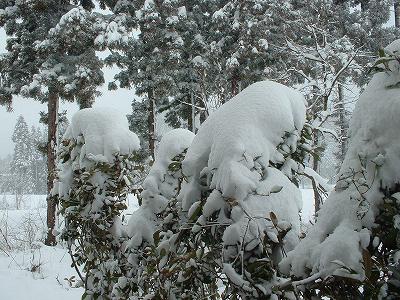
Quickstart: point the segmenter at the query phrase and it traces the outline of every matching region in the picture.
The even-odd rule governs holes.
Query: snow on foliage
[[[113,162],[114,153],[127,154],[140,148],[140,143],[138,138],[135,133],[129,131],[129,127],[127,119],[117,111],[111,108],[87,108],[79,111],[74,115],[70,126],[65,134],[64,139],[74,139],[78,140],[84,137],[85,142],[80,153],[80,161],[86,158],[97,159],[101,161]]]
[[[339,174],[339,179],[334,190],[322,207],[318,214],[317,222],[310,230],[306,238],[280,263],[281,270],[289,274],[301,277],[312,275],[317,275],[322,278],[333,275],[364,280],[370,270],[367,248],[374,239],[373,247],[368,249],[385,250],[387,245],[379,246],[383,236],[378,236],[378,230],[382,225],[379,220],[382,212],[382,206],[395,205],[396,200],[393,194],[396,190],[400,181],[400,138],[398,132],[400,125],[400,107],[398,86],[400,81],[400,70],[398,56],[400,49],[400,39],[387,46],[374,68],[380,68],[380,72],[375,74],[357,102],[350,125],[350,145]]]
[[[269,165],[270,161],[276,163],[284,163],[284,156],[277,149],[279,144],[283,142],[283,137],[288,133],[293,133],[292,137],[298,136],[305,122],[305,108],[303,96],[293,90],[280,84],[269,81],[263,81],[251,85],[211,115],[204,123],[195,138],[183,162],[183,171],[190,179],[189,183],[190,187],[182,194],[184,210],[188,210],[200,193],[201,189],[200,178],[205,175],[208,179],[209,187],[220,191],[223,197],[230,197],[240,201],[245,199],[249,193],[256,193],[259,182],[263,179],[267,178],[269,173],[264,171]],[[297,139],[293,138],[289,152],[295,152]]]
[[[276,271],[276,267],[282,256],[298,243],[300,231],[299,212],[301,208],[301,195],[292,178],[304,157],[305,140],[302,132],[305,121],[305,107],[304,98],[294,90],[277,83],[265,81],[251,85],[212,114],[201,126],[196,136],[186,130],[178,129],[167,133],[161,141],[154,165],[143,184],[141,207],[130,218],[127,230],[128,238],[122,243],[119,266],[126,271],[114,286],[112,294],[117,298],[204,299],[220,294],[223,298],[227,295],[238,294],[244,299],[258,298],[274,294],[272,287],[281,280]]]
[[[61,196],[66,196],[69,192],[70,187],[72,183],[73,173],[74,170],[92,166],[97,162],[111,163],[114,161],[116,152],[122,155],[129,154],[140,148],[140,143],[137,135],[128,129],[128,120],[118,112],[110,108],[88,108],[77,111],[72,118],[71,124],[67,129],[63,138],[64,146],[69,144],[74,147],[71,151],[71,157],[60,165],[59,179],[54,191]],[[63,152],[63,147],[61,147],[61,152]]]
[[[165,208],[171,198],[176,197],[182,176],[179,166],[173,163],[178,164],[177,157],[181,156],[187,149],[190,145],[194,137],[193,133],[184,129],[175,129],[166,133],[162,138],[159,145],[154,164],[152,166],[148,175],[143,183],[143,192],[141,193],[142,203],[139,209],[135,211],[129,220],[127,232],[131,238],[131,246],[136,247],[142,244],[143,240],[153,245],[153,235],[156,230],[157,219],[156,215],[161,213]]]
[[[55,185],[54,194],[59,200],[65,221],[65,226],[60,237],[67,242],[74,266],[84,265],[85,279],[80,275],[85,288],[85,295],[91,295],[95,298],[110,294],[115,280],[122,276],[123,272],[117,265],[118,251],[121,247],[122,229],[120,216],[122,211],[126,209],[127,196],[131,189],[135,178],[135,153],[139,148],[139,140],[135,133],[129,132],[127,119],[112,109],[98,108],[82,109],[73,116],[71,124],[65,134],[58,154],[60,163],[59,167],[60,171],[58,181]]]
[[[305,107],[304,98],[297,92],[283,85],[269,81],[263,81],[251,85],[221,107],[204,122],[195,137],[182,163],[182,170],[188,181],[183,187],[178,199],[182,202],[182,208],[190,223],[195,223],[191,231],[195,236],[211,226],[211,233],[203,233],[193,239],[203,239],[207,241],[207,234],[211,234],[217,245],[209,245],[220,258],[223,265],[223,271],[231,284],[226,284],[226,292],[230,293],[235,290],[244,297],[259,297],[272,294],[272,286],[275,281],[274,265],[280,261],[283,253],[292,249],[298,243],[300,231],[299,212],[301,208],[301,194],[297,187],[289,180],[291,167],[297,169],[299,166],[291,156],[300,144],[300,133],[305,123]],[[267,276],[271,281],[266,281]]]

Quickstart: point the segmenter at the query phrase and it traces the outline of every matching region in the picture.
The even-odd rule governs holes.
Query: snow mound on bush
[[[294,90],[283,85],[269,81],[263,81],[251,85],[216,111],[203,123],[193,141],[182,164],[183,173],[188,179],[188,183],[184,185],[179,196],[183,210],[188,212],[189,219],[201,200],[201,193],[211,189],[202,209],[202,215],[196,223],[202,224],[215,213],[219,224],[228,224],[223,235],[225,262],[236,255],[236,245],[252,243],[247,247],[259,247],[266,231],[274,243],[278,243],[277,231],[269,218],[272,211],[280,221],[284,223],[289,232],[283,242],[289,251],[297,244],[300,230],[299,213],[301,209],[301,193],[282,171],[271,166],[270,162],[285,164],[285,158],[277,146],[285,144],[288,154],[293,153],[296,149],[300,134],[305,122],[305,101],[302,95]]]
[[[112,162],[114,158],[114,153],[128,154],[140,148],[140,142],[136,134],[130,131],[127,118],[119,112],[111,108],[87,108],[81,110],[74,114],[71,123],[66,132],[63,139],[74,139],[78,141],[84,137],[84,144],[81,150],[80,159],[81,163],[85,157],[93,158],[107,162]]]
[[[262,177],[262,170],[268,167],[270,162],[283,162],[283,155],[277,150],[277,146],[282,142],[285,134],[297,132],[297,137],[305,122],[305,108],[303,96],[294,90],[278,83],[270,81],[262,81],[251,85],[222,106],[203,123],[190,148],[182,165],[184,174],[191,178],[188,190],[192,193],[183,193],[183,209],[188,210],[198,197],[201,190],[199,183],[201,176],[208,176],[210,188],[221,191],[222,196],[242,200],[249,194],[255,191]],[[296,148],[296,139],[291,146]]]
[[[60,162],[59,169],[59,178],[53,189],[53,193],[58,193],[62,197],[67,197],[73,178],[73,171],[79,169],[88,168],[99,162],[113,163],[114,159],[114,154],[130,154],[139,149],[140,145],[139,139],[136,134],[130,131],[126,117],[117,111],[111,108],[87,108],[76,112],[72,118],[71,123],[64,134],[63,141],[66,147],[72,143],[76,144],[71,153],[71,158],[65,162]],[[60,151],[63,151],[63,147],[60,147]],[[99,182],[104,179],[98,178]]]
[[[389,70],[375,74],[357,102],[350,125],[350,144],[340,171],[339,179],[334,190],[324,204],[319,212],[316,224],[312,227],[307,236],[281,263],[281,271],[300,277],[307,276],[318,273],[321,278],[331,275],[337,275],[351,277],[361,280],[365,279],[362,251],[370,244],[370,230],[374,225],[375,218],[379,212],[378,207],[382,202],[384,196],[382,192],[385,188],[392,189],[396,183],[400,182],[400,102],[398,86],[400,81],[400,66],[398,60],[393,60],[388,63]],[[400,54],[400,40],[396,40],[384,50],[388,53]],[[357,274],[350,274],[346,268],[354,270]]]
[[[179,184],[179,179],[182,175],[179,169],[175,172],[169,168],[175,157],[182,154],[190,145],[194,137],[193,133],[185,129],[175,129],[166,133],[162,138],[159,145],[154,164],[152,166],[148,175],[143,183],[143,191],[141,195],[142,199],[142,206],[130,217],[128,225],[128,234],[132,239],[132,244],[137,246],[141,245],[143,238],[148,242],[152,243],[157,219],[156,215],[162,212],[165,208],[169,200],[177,195]]]

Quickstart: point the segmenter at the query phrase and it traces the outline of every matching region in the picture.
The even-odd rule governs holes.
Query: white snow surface
[[[351,277],[363,280],[365,276],[363,268],[362,249],[367,247],[372,238],[370,231],[378,211],[378,205],[382,202],[383,196],[380,187],[393,187],[396,182],[400,182],[400,105],[399,90],[390,86],[400,83],[400,67],[398,61],[390,61],[389,65],[390,71],[375,74],[357,102],[350,125],[350,144],[339,174],[339,179],[334,190],[330,195],[319,212],[316,224],[312,227],[304,240],[280,263],[281,271],[300,277],[319,274],[321,278],[331,275],[339,275]],[[399,54],[400,48],[400,39],[387,46],[386,51]],[[350,275],[341,265],[357,271],[357,275]],[[309,275],[306,269],[311,270]]]
[[[0,254],[0,281],[1,299],[25,300],[32,299],[37,299],[50,300],[54,299],[61,300],[80,299],[84,291],[82,288],[75,288],[70,286],[67,280],[71,280],[72,285],[75,285],[78,277],[74,269],[71,268],[71,260],[67,250],[59,247],[48,247],[40,243],[32,249],[13,253],[8,257],[4,255]]]
[[[180,154],[190,146],[194,137],[193,133],[185,129],[174,129],[164,134],[161,140],[156,154],[155,161],[151,168],[149,173],[143,183],[142,204],[140,208],[133,214],[129,220],[127,231],[131,238],[131,245],[140,245],[144,238],[148,243],[153,243],[153,233],[154,233],[157,219],[156,214],[161,213],[165,208],[169,200],[177,194],[178,186],[178,179],[182,174],[172,174],[168,169],[174,157]]]
[[[101,108],[88,108],[80,110],[73,115],[71,123],[64,136],[64,140],[72,138],[78,141],[83,135],[84,139],[84,145],[81,150],[80,157],[81,162],[86,158],[101,160],[109,162],[113,162],[115,153],[128,154],[140,148],[140,142],[136,134],[130,131],[127,118],[118,111],[111,108],[99,107]]]

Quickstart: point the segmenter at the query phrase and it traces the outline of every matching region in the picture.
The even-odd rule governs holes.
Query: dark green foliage
[[[129,129],[137,134],[140,140],[141,148],[148,153],[148,157],[150,154],[148,148],[149,143],[148,130],[147,122],[145,121],[147,118],[147,108],[146,101],[133,100],[132,105],[131,103],[132,109],[132,113],[127,115],[128,120],[129,124]]]

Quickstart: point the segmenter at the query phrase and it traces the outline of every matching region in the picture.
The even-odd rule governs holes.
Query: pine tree
[[[141,144],[141,148],[146,150],[150,154],[148,146],[149,146],[148,140],[148,136],[147,132],[148,126],[143,120],[146,120],[147,116],[146,117],[147,111],[147,105],[143,101],[139,101],[135,99],[131,103],[132,109],[132,113],[127,115],[129,123],[129,129],[137,134],[140,140]]]
[[[46,165],[47,165],[45,146],[47,138],[42,130],[38,127],[32,126],[31,131],[31,140],[32,156],[33,158],[31,164],[32,173],[34,174],[35,189],[34,190],[35,194],[39,194],[41,195],[46,194],[47,189],[46,184],[47,173],[47,169]]]
[[[178,49],[179,53],[179,64],[177,70],[173,73],[176,91],[171,101],[163,110],[169,110],[166,116],[168,124],[175,126],[185,120],[188,128],[192,130],[195,128],[193,119],[200,113],[200,123],[208,116],[211,110],[218,107],[248,85],[265,78],[268,64],[273,64],[268,49],[270,19],[267,12],[269,7],[265,1],[205,1],[188,3],[187,1],[178,1],[177,10],[173,16],[175,33],[181,39],[182,43]]]
[[[100,42],[105,46],[115,50],[106,60],[109,64],[117,64],[122,70],[116,76],[110,87],[135,87],[137,95],[146,97],[143,102],[147,104],[148,118],[149,148],[154,149],[154,116],[157,111],[166,111],[166,121],[173,127],[186,126],[194,131],[196,115],[200,114],[200,120],[203,121],[209,113],[209,105],[213,109],[219,106],[242,88],[265,77],[267,70],[266,66],[274,62],[268,50],[268,29],[270,25],[268,14],[268,6],[265,1],[203,1],[199,2],[175,1],[157,1],[147,0],[128,3],[120,3],[111,8],[116,15],[112,20]],[[140,31],[136,38],[126,39],[133,30]],[[108,38],[112,31],[116,37],[113,41]]]
[[[34,175],[31,168],[32,160],[33,160],[32,151],[31,136],[27,125],[22,115],[19,116],[13,132],[12,139],[15,145],[14,148],[13,159],[11,163],[12,190],[15,195],[16,199],[16,206],[19,210],[21,203],[22,199],[22,195],[32,193],[34,190]]]
[[[11,169],[10,164],[11,166],[12,158],[12,154],[11,156],[10,154],[3,158],[0,158],[0,192],[3,193],[9,193],[11,192],[10,185],[10,180],[11,174],[10,176]]]

